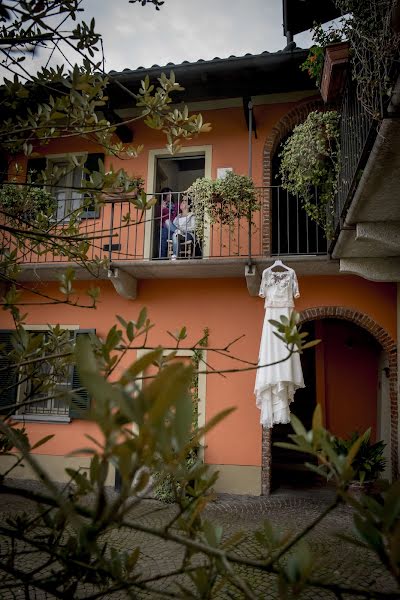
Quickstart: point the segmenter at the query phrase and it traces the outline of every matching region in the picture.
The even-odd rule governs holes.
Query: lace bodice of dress
[[[266,269],[263,273],[260,287],[259,296],[265,298],[265,307],[271,308],[276,307],[285,307],[294,308],[294,298],[298,298],[300,296],[296,274],[293,269],[283,272],[279,272]]]

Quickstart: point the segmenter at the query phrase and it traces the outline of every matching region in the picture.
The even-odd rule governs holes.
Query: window
[[[52,190],[53,195],[57,203],[57,213],[56,217],[57,221],[68,220],[72,214],[80,208],[82,200],[82,192],[78,189],[82,187],[83,171],[81,167],[77,166],[72,170],[69,162],[62,159],[47,159],[53,169],[58,169],[64,173],[57,181]]]
[[[86,157],[83,167],[79,166],[72,168],[67,156],[53,156],[37,158],[28,160],[27,171],[31,176],[33,182],[37,178],[38,174],[49,166],[60,169],[61,172],[65,171],[54,185],[52,192],[57,202],[57,211],[55,218],[59,221],[68,220],[71,214],[82,206],[85,196],[81,189],[83,180],[89,178],[89,173],[95,171],[99,169],[99,160],[104,161],[104,154],[100,153],[89,153]],[[99,215],[94,204],[89,202],[79,214],[79,219],[97,218]],[[85,172],[86,168],[89,172]]]
[[[81,385],[76,367],[67,363],[61,358],[55,361],[39,361],[30,365],[28,369],[23,367],[18,372],[7,354],[13,350],[12,337],[15,332],[10,330],[2,330],[0,334],[0,342],[2,346],[0,350],[0,412],[11,413],[14,405],[14,420],[35,420],[68,422],[73,418],[86,418],[90,407],[90,399],[87,392]],[[44,334],[44,343],[43,356],[54,353],[51,348],[51,338],[48,328],[35,327],[35,332]],[[65,327],[65,344],[70,340],[76,340],[78,335],[88,335],[95,330],[74,329]],[[39,386],[45,374],[45,386]],[[71,395],[67,392],[78,390]],[[26,402],[33,399],[32,403]]]
[[[207,377],[204,371],[207,364],[207,350],[201,348],[201,357],[197,366],[199,372],[196,379],[196,394],[197,404],[196,408],[197,414],[197,426],[200,428],[204,427],[206,423],[206,391]],[[188,364],[192,361],[195,356],[194,351],[189,349],[177,349],[174,361],[179,361]],[[204,461],[204,455],[205,441],[203,437],[199,441],[199,457]],[[139,349],[137,352],[137,361],[151,351],[147,349]],[[146,370],[145,375],[155,375],[157,371],[153,366]],[[142,385],[146,385],[146,380],[140,380],[139,378],[138,383],[140,390]],[[133,431],[137,430],[137,425],[133,423]]]

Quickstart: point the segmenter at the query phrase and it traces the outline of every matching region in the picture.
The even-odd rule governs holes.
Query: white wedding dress
[[[259,359],[255,385],[256,405],[261,410],[260,421],[264,427],[269,428],[278,423],[290,423],[289,405],[293,400],[296,389],[304,387],[304,383],[299,353],[292,354],[286,361],[270,366],[261,366],[284,359],[289,353],[286,344],[274,334],[275,328],[269,323],[270,319],[279,321],[281,316],[284,315],[289,318],[294,307],[294,299],[299,297],[298,283],[294,269],[289,269],[283,272],[275,272],[267,268],[263,273],[259,295],[265,299],[265,315],[260,346]]]

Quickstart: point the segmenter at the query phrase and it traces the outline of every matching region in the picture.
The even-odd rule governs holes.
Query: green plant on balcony
[[[334,199],[337,189],[337,183],[339,168],[340,149],[339,144],[339,114],[335,111],[320,112],[314,111],[309,114],[304,122],[294,128],[292,135],[286,141],[280,154],[281,159],[280,172],[282,179],[282,186],[292,194],[300,199],[305,210],[309,217],[323,227],[328,238],[331,234]]]
[[[191,209],[196,217],[196,234],[201,240],[204,236],[204,223],[207,218],[211,224],[219,222],[223,225],[228,225],[231,231],[240,218],[251,219],[253,212],[259,209],[259,203],[253,181],[250,177],[229,172],[224,178],[215,180],[207,178],[199,178],[189,187],[187,191],[191,199]]]
[[[354,481],[362,484],[375,481],[379,478],[381,474],[385,469],[386,460],[383,455],[385,444],[382,440],[375,443],[371,443],[371,427],[362,435],[362,441],[352,463],[352,467],[354,471]],[[333,446],[337,454],[341,456],[347,456],[350,449],[360,436],[358,432],[354,432],[349,438],[345,440],[337,437],[334,441]]]
[[[44,187],[30,186],[19,186],[16,182],[0,185],[0,210],[4,216],[18,222],[20,226],[26,225],[29,226],[36,225],[36,226],[54,216],[57,204],[53,196]]]

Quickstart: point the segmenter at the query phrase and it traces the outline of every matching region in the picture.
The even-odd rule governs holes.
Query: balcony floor
[[[227,278],[244,277],[245,267],[248,263],[248,258],[237,258],[197,259],[171,261],[167,260],[117,261],[112,263],[112,267],[121,269],[137,279],[161,279],[198,278],[202,279],[213,278]],[[290,256],[281,256],[282,260],[296,271],[297,275],[334,275],[339,274],[339,261],[333,260],[327,255],[294,255]],[[19,277],[20,281],[32,282],[57,280],[59,276],[72,263],[45,263],[41,264],[24,264]],[[89,273],[83,267],[75,265],[76,278],[80,280],[108,279],[107,269],[101,270],[97,277]],[[253,263],[260,273],[274,262],[275,257],[258,257],[253,259]]]

